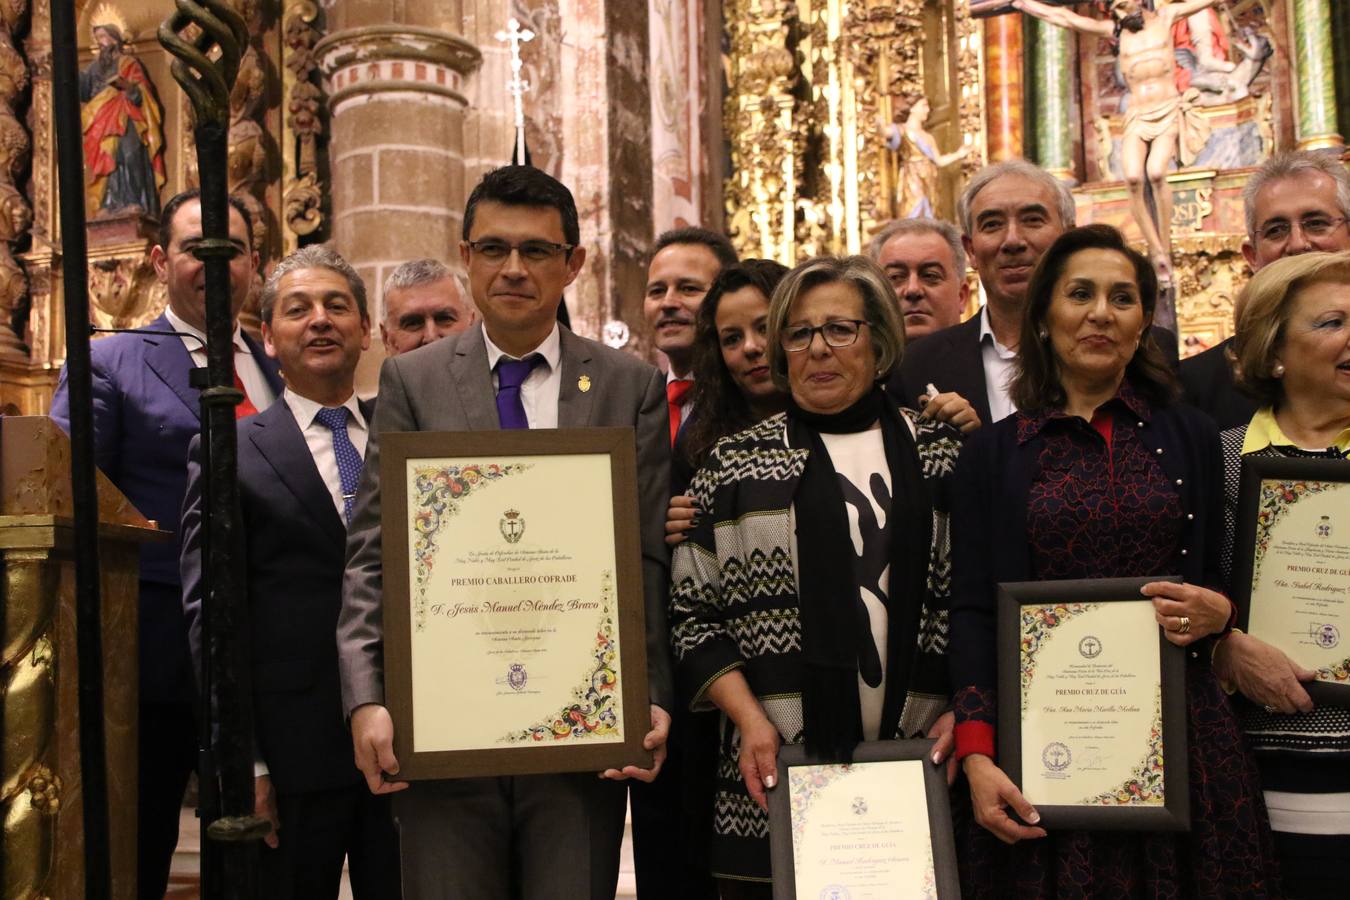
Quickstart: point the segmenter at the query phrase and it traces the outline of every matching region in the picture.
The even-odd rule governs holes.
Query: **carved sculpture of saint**
[[[166,181],[162,128],[163,111],[144,65],[128,51],[126,25],[119,12],[104,4],[94,12],[91,29],[96,51],[95,59],[79,74],[87,205],[93,218],[135,208],[150,216],[159,216],[160,192]]]
[[[886,130],[886,146],[890,152],[895,189],[895,218],[935,217],[934,202],[937,195],[939,170],[964,158],[966,147],[942,155],[934,136],[925,128],[930,109],[929,101],[923,95],[915,95],[895,114],[893,122]]]

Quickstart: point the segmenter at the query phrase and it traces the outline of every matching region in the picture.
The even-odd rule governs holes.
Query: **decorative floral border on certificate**
[[[1161,692],[1160,685],[1155,692],[1154,716],[1148,741],[1149,747],[1139,765],[1135,775],[1114,789],[1083,800],[1082,804],[1109,806],[1162,805],[1165,801],[1164,755],[1163,748]]]
[[[920,900],[939,900],[936,885],[936,877],[931,836],[928,844],[923,882],[918,896]]]
[[[428,603],[426,595],[438,546],[436,539],[444,524],[459,511],[459,502],[476,489],[510,475],[530,469],[531,464],[468,464],[470,465],[428,466],[414,469],[414,493],[409,521],[413,534],[412,551],[415,562],[414,609],[414,629],[421,632],[425,627]]]
[[[804,834],[806,815],[812,803],[827,786],[840,780],[852,772],[854,766],[846,764],[823,764],[789,767],[788,776],[791,805],[790,815],[795,859],[800,857],[801,844]]]
[[[614,666],[618,651],[613,604],[613,574],[607,570],[602,574],[601,593],[601,614],[597,632],[592,666],[582,679],[582,684],[573,690],[573,702],[563,708],[555,717],[507,734],[498,740],[505,743],[581,740],[619,735],[620,723],[616,710],[619,678]]]
[[[1043,605],[1022,605],[1020,615],[1020,676],[1023,710],[1027,709],[1027,698],[1036,667],[1036,657],[1047,641],[1051,631],[1074,616],[1091,610],[1101,605],[1097,603],[1064,603],[1051,606]]]
[[[1318,481],[1277,481],[1270,479],[1262,479],[1258,499],[1254,566],[1252,580],[1255,585],[1258,581],[1260,568],[1275,525],[1286,511],[1305,496],[1311,496],[1335,487],[1337,483]]]
[[[1350,681],[1350,657],[1332,665],[1322,667],[1316,670],[1316,680],[1324,682],[1345,682]]]

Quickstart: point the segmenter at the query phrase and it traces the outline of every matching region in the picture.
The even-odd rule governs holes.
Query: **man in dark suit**
[[[406,898],[614,898],[627,792],[621,778],[654,779],[663,760],[672,693],[666,611],[668,561],[662,535],[668,494],[669,428],[662,373],[632,356],[572,334],[556,322],[557,304],[584,264],[575,204],[568,188],[532,166],[509,166],[488,173],[471,194],[465,212],[461,253],[483,325],[385,361],[381,372],[380,397],[349,541],[344,603],[337,633],[345,709],[349,710],[357,763],[374,793],[394,793]],[[573,428],[591,426],[635,427],[638,473],[652,729],[644,742],[656,755],[654,768],[539,776],[472,778],[399,784],[386,780],[400,771],[393,750],[393,722],[384,703],[382,594],[381,485],[379,475],[379,435],[389,431],[482,431],[503,428]],[[556,503],[574,501],[560,485]]]
[[[147,328],[167,334],[119,334],[95,341],[91,348],[96,464],[144,515],[177,534],[186,484],[186,463],[189,440],[200,432],[199,391],[189,385],[189,370],[205,364],[205,312],[204,267],[191,251],[202,238],[200,201],[195,190],[175,196],[164,206],[158,240],[150,255],[159,280],[167,287],[168,309]],[[138,896],[160,900],[165,893],[171,859],[177,841],[181,803],[187,780],[197,761],[191,667],[182,610],[178,544],[174,542],[142,545],[139,589],[140,641],[138,809]],[[240,415],[267,408],[282,390],[275,363],[236,324],[234,336],[237,382],[248,398],[237,408]],[[228,238],[237,248],[229,268],[233,312],[236,316],[248,296],[259,258],[252,248],[252,225],[245,205],[231,197]],[[61,428],[69,430],[68,374],[63,367],[50,415]]]
[[[277,265],[263,291],[260,310],[266,352],[280,363],[287,383],[280,402],[240,423],[238,438],[239,495],[246,556],[241,561],[249,610],[253,710],[256,733],[255,812],[275,826],[260,856],[262,896],[284,900],[338,897],[344,859],[348,859],[353,894],[357,899],[399,896],[398,844],[387,798],[371,795],[356,765],[341,703],[334,631],[340,607],[348,519],[354,498],[373,404],[358,401],[354,391],[355,371],[362,352],[369,347],[371,331],[363,283],[349,264],[327,246],[304,247]],[[201,656],[201,490],[200,440],[191,444],[182,559],[185,610],[194,657]]]
[[[973,176],[958,201],[957,211],[964,248],[977,269],[987,302],[980,313],[965,322],[923,337],[906,348],[901,366],[892,371],[886,388],[899,403],[923,410],[931,384],[941,393],[956,393],[970,402],[983,424],[996,422],[1015,411],[1007,391],[1019,342],[1022,313],[1030,277],[1043,252],[1062,234],[1076,224],[1074,199],[1066,185],[1042,169],[1020,158],[989,165]],[[1154,328],[1151,333],[1169,359],[1176,359],[1175,333]]]
[[[1336,156],[1313,151],[1292,151],[1269,159],[1248,181],[1243,192],[1247,239],[1241,249],[1253,272],[1281,257],[1316,251],[1336,251],[1350,249],[1350,172]],[[1210,414],[1222,430],[1247,424],[1258,409],[1255,401],[1236,390],[1227,353],[1232,343],[1231,337],[1220,344],[1182,362],[1180,372],[1186,401]]]

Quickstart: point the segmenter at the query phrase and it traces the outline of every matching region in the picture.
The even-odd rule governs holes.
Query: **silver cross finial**
[[[514,17],[508,18],[507,29],[495,33],[495,40],[510,45],[512,78],[506,85],[513,97],[514,105],[514,123],[516,131],[516,153],[518,161],[523,164],[525,159],[525,126],[523,108],[523,96],[530,88],[529,83],[520,76],[523,65],[520,52],[521,45],[534,39],[535,34],[527,28],[522,28],[520,22]]]

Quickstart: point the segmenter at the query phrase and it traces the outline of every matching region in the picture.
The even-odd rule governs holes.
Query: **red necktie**
[[[259,412],[249,398],[239,375],[236,366],[234,373],[234,387],[244,395],[243,399],[236,407],[235,414],[237,420]]]
[[[692,380],[677,380],[667,382],[667,394],[669,407],[670,433],[672,447],[674,445],[682,422],[681,406],[684,398],[693,385]]]

